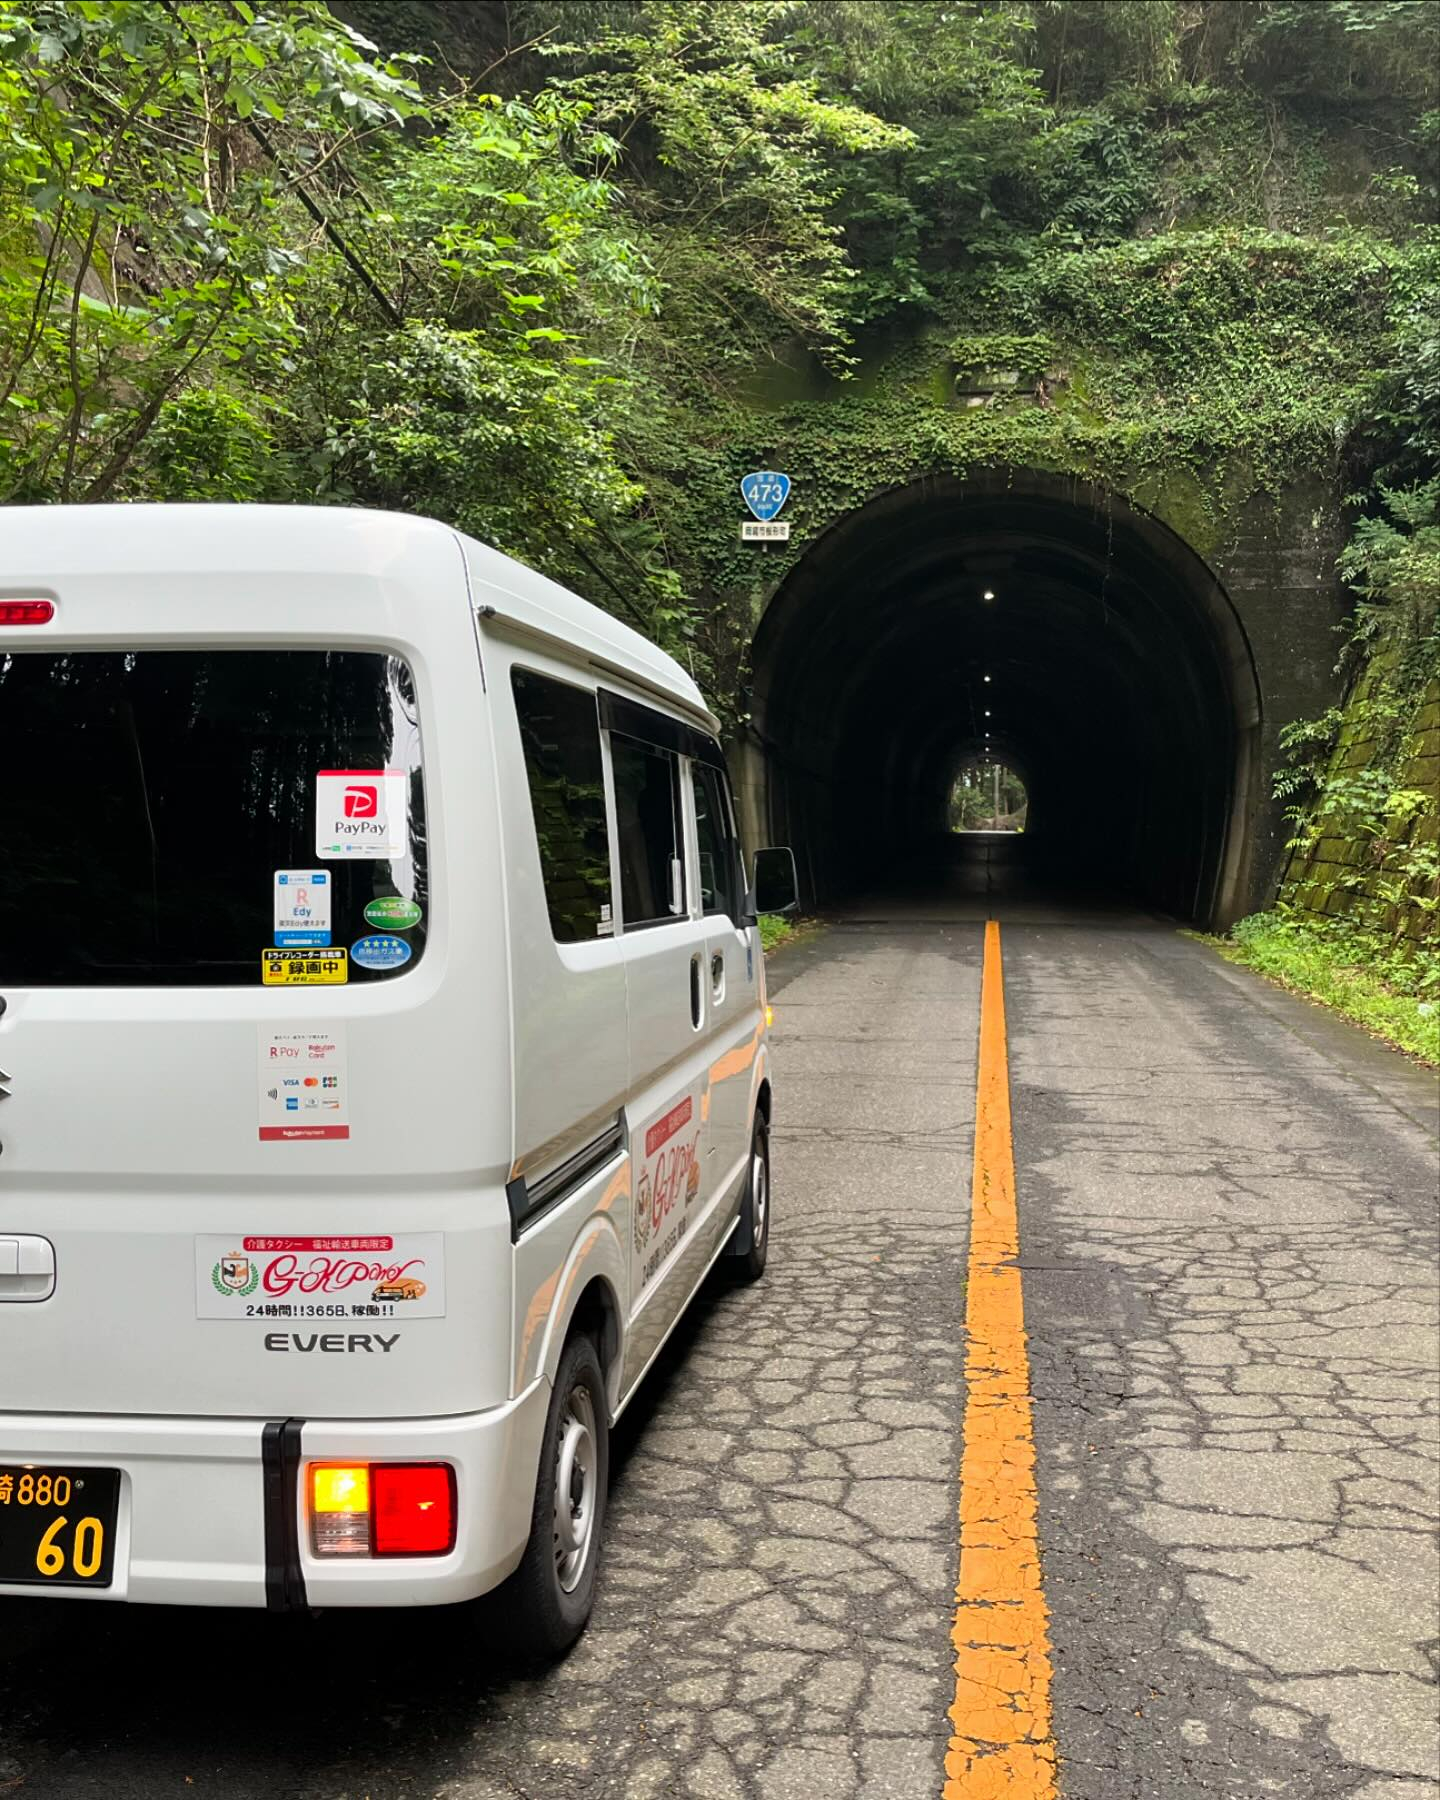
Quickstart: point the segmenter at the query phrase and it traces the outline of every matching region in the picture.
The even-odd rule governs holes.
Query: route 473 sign
[[[777,517],[789,495],[791,484],[789,476],[776,471],[751,471],[742,478],[740,484],[742,495],[756,522],[744,521],[741,528],[742,540],[783,541],[789,539],[789,523],[777,523]]]

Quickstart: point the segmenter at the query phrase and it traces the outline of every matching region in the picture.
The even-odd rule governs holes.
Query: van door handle
[[[0,1302],[32,1302],[45,1300],[54,1292],[56,1265],[54,1248],[50,1241],[39,1236],[23,1235],[0,1237]]]
[[[710,966],[712,1004],[718,1006],[723,1002],[726,988],[725,971],[725,960],[723,952],[717,952],[712,955]]]
[[[701,1026],[703,1015],[702,956],[699,951],[692,955],[690,963],[690,992],[692,1024],[697,1031]]]

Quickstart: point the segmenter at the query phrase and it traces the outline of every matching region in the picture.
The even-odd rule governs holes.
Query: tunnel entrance
[[[1258,903],[1246,824],[1258,806],[1260,696],[1250,649],[1231,603],[1202,559],[1164,524],[1106,491],[1046,475],[991,473],[982,477],[930,479],[880,496],[823,535],[772,598],[754,639],[751,721],[739,758],[747,822],[759,841],[793,843],[809,899],[827,905],[939,867],[955,842],[949,813],[957,770],[988,756],[1015,770],[1028,796],[1023,849],[1030,873],[1064,888],[1099,892],[1194,922],[1220,927]]]

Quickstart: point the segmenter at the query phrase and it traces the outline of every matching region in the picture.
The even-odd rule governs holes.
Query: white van
[[[434,522],[338,509],[121,506],[0,509],[0,845],[0,1594],[282,1608],[455,1602],[510,1581],[517,1634],[554,1653],[584,1628],[605,1512],[608,1432],[713,1263],[758,1277],[768,1245],[770,1079],[763,966],[716,725],[689,676],[641,637],[542,577]],[[794,902],[793,861],[785,851],[760,853],[775,910]]]

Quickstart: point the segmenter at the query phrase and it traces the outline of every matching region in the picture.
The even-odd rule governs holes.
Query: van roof
[[[131,503],[127,504],[0,507],[0,581],[9,587],[29,581],[48,587],[67,576],[113,573],[192,574],[206,567],[259,575],[309,572],[377,574],[394,562],[408,540],[444,535],[463,547],[477,605],[492,605],[504,623],[583,651],[586,656],[667,695],[715,725],[699,689],[687,671],[643,635],[534,570],[436,520],[368,509],[271,505]]]

